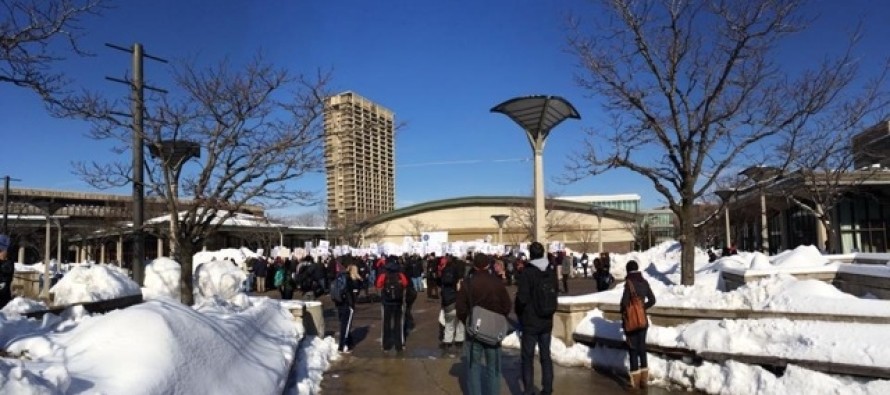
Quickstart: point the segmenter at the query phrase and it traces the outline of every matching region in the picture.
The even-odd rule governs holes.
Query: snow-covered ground
[[[718,309],[742,309],[835,314],[890,316],[890,301],[859,298],[842,292],[830,285],[816,280],[797,280],[786,272],[837,270],[883,275],[888,271],[887,265],[860,265],[838,264],[811,247],[803,247],[771,257],[756,253],[743,253],[708,263],[706,255],[699,253],[696,260],[696,286],[677,286],[679,253],[673,245],[662,244],[648,251],[615,256],[611,272],[618,277],[624,277],[624,262],[636,258],[653,289],[659,306]],[[890,368],[890,341],[887,337],[890,325],[764,319],[760,320],[704,320],[675,327],[651,326],[646,340],[650,343],[695,350],[851,364]],[[706,362],[699,366],[649,355],[650,375],[656,380],[718,394],[840,394],[890,394],[890,381],[857,379],[821,373],[791,365],[780,378],[759,367],[731,361],[721,364]],[[569,348],[555,340],[551,352],[555,361],[572,366],[595,366],[628,369],[626,352],[599,347],[592,349],[579,343]],[[574,332],[587,335],[617,339],[624,338],[619,322],[607,320],[598,309],[588,313]],[[775,275],[730,292],[720,291],[718,278],[721,268],[752,270]],[[620,286],[611,291],[590,295],[560,298],[561,302],[578,303],[589,302],[618,303],[623,290]],[[517,339],[510,339],[505,345],[518,347]]]
[[[59,393],[110,393],[155,394],[178,393],[269,393],[316,394],[323,373],[337,357],[334,339],[304,338],[303,327],[290,316],[287,305],[264,298],[251,298],[238,291],[244,273],[224,257],[244,254],[236,250],[219,255],[206,254],[195,263],[196,305],[188,308],[175,300],[179,292],[179,264],[169,260],[158,260],[146,269],[145,303],[125,309],[92,315],[73,307],[59,316],[48,315],[42,320],[26,319],[19,314],[46,307],[39,302],[17,298],[0,312],[0,347],[11,354],[0,359],[0,393],[54,394]],[[866,273],[885,273],[890,267],[879,265],[868,267],[834,263],[812,250],[801,249],[771,257],[748,252],[709,263],[701,250],[696,255],[696,286],[679,286],[679,249],[675,243],[665,243],[647,251],[613,256],[612,271],[617,278],[623,278],[626,260],[637,259],[662,306],[856,314],[890,316],[890,301],[858,298],[815,280],[799,281],[783,272],[807,270],[856,270]],[[890,341],[885,337],[890,325],[814,322],[768,319],[703,321],[670,328],[653,326],[648,334],[648,342],[703,351],[725,352],[890,367]],[[759,367],[735,362],[717,364],[706,362],[698,366],[650,355],[650,374],[653,380],[719,394],[786,393],[829,394],[890,394],[890,381],[853,379],[790,366],[781,378]],[[140,289],[114,266],[85,265],[71,269],[52,289],[56,300],[87,301],[130,295]],[[577,344],[569,347],[554,338],[551,352],[556,362],[567,366],[627,368],[626,352]],[[720,291],[719,271],[725,268],[777,273],[768,278],[730,292]],[[620,323],[604,319],[600,311],[592,310],[577,328],[575,332],[617,339],[622,338]],[[564,302],[618,302],[621,288],[605,293],[560,299]],[[503,342],[506,347],[519,347],[514,334]]]
[[[178,263],[161,259],[146,269],[146,287],[141,290],[146,299],[144,303],[104,314],[89,314],[81,308],[70,308],[59,316],[47,315],[41,320],[23,318],[22,313],[44,308],[43,303],[17,298],[0,311],[0,348],[9,354],[0,359],[0,394],[47,394],[80,393],[135,394],[205,393],[215,394],[280,393],[291,386],[293,395],[317,393],[322,373],[336,357],[336,346],[332,339],[303,338],[304,330],[300,323],[294,321],[287,307],[267,298],[250,298],[239,291],[243,272],[226,260],[209,261],[196,270],[196,306],[188,307],[173,299],[178,293]],[[56,300],[71,303],[113,298],[138,293],[140,288],[114,266],[89,265],[72,269],[52,289]]]

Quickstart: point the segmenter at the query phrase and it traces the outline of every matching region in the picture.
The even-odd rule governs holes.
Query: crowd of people
[[[517,321],[513,325],[521,340],[521,372],[523,385],[529,392],[534,387],[535,348],[549,349],[558,294],[568,292],[569,277],[578,276],[595,281],[597,291],[609,290],[615,286],[609,253],[601,253],[591,260],[587,254],[573,255],[565,252],[547,253],[542,244],[535,242],[529,245],[528,254],[495,255],[479,253],[456,256],[449,254],[444,256],[411,254],[383,256],[307,256],[300,259],[277,259],[270,261],[257,257],[248,263],[252,289],[261,293],[276,288],[282,299],[292,299],[297,291],[302,299],[314,299],[328,293],[334,303],[339,321],[339,352],[349,353],[355,345],[351,335],[356,303],[380,303],[382,313],[381,338],[384,355],[404,353],[406,337],[415,326],[412,309],[419,293],[424,292],[428,301],[438,301],[441,307],[439,340],[443,355],[454,357],[459,353],[464,357],[468,392],[472,394],[500,393],[500,346],[479,341],[469,334],[468,325],[479,324],[472,319],[476,306],[507,317],[514,312]],[[626,333],[631,358],[631,368],[628,379],[631,386],[644,386],[647,379],[647,367],[644,329]],[[645,279],[640,275],[636,261],[627,263],[628,280],[635,284],[636,295],[625,293],[622,299],[622,311],[632,298],[639,297],[648,309],[656,301]],[[540,394],[553,394],[553,367],[550,353],[538,353],[542,380]],[[506,289],[515,285],[514,298]]]

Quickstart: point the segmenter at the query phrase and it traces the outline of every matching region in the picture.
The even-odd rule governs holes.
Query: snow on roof
[[[269,222],[265,217],[261,217],[250,214],[240,213],[236,213],[230,218],[226,219],[223,225],[229,226],[250,227],[286,227],[286,225]],[[170,218],[169,214],[157,217],[146,220],[144,224],[158,224],[168,222]],[[213,224],[219,224],[220,219],[226,216],[229,212],[225,210],[219,210],[213,221]],[[178,214],[180,220],[184,218],[187,212],[188,211],[182,211]]]

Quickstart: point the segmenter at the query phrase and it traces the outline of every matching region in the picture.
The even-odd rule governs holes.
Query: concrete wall
[[[375,239],[365,238],[365,244],[373,242],[388,242],[401,243],[406,236],[417,237],[420,231],[448,231],[450,241],[471,241],[491,236],[492,242],[498,243],[498,228],[491,215],[502,214],[510,216],[504,226],[502,244],[518,244],[526,241],[526,229],[516,218],[521,216],[514,207],[469,206],[423,212],[377,224],[368,234],[381,233],[383,236]],[[549,241],[560,241],[578,250],[596,251],[599,231],[596,215],[558,210],[552,210],[547,216],[553,223],[548,235]],[[602,235],[604,248],[610,251],[621,252],[627,251],[633,245],[632,223],[619,219],[604,217],[602,221]],[[589,248],[580,248],[582,244]]]

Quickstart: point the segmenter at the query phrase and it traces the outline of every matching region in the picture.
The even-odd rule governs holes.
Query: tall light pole
[[[498,244],[503,244],[502,238],[503,232],[502,233],[503,226],[506,220],[508,219],[509,215],[503,214],[497,214],[490,216],[497,222],[498,226]]]
[[[766,197],[763,188],[763,183],[779,175],[781,170],[775,167],[761,166],[752,166],[738,173],[747,177],[755,182],[759,191],[761,218],[761,249],[764,254],[769,254],[769,233],[766,204]]]
[[[533,96],[518,97],[508,100],[492,108],[490,111],[505,114],[524,129],[534,154],[534,191],[535,213],[534,240],[546,244],[544,195],[543,176],[543,153],[545,141],[551,130],[567,118],[580,119],[578,112],[569,102],[559,96],[537,95]]]
[[[733,190],[718,190],[714,192],[720,197],[723,202],[724,206],[725,228],[725,233],[724,246],[728,248],[731,242],[731,234],[729,212],[729,205],[731,197],[737,192]]]
[[[601,253],[603,252],[602,224],[602,218],[605,213],[607,209],[604,207],[599,206],[595,206],[593,209],[594,214],[597,216],[598,224],[598,252]]]

